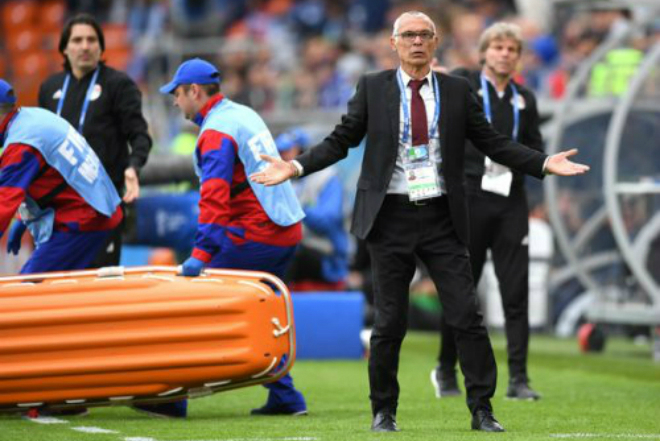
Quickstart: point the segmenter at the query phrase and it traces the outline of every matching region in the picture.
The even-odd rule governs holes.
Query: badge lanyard
[[[397,78],[401,96],[401,101],[404,117],[404,125],[402,138],[401,142],[405,145],[407,142],[410,129],[411,121],[410,115],[411,111],[407,102],[406,87],[404,86],[401,71],[401,67],[397,72]],[[435,111],[433,121],[429,131],[429,140],[431,140],[437,131],[439,122],[440,112],[440,93],[438,81],[435,75],[432,74],[435,99]]]
[[[481,188],[486,191],[508,197],[510,193],[513,175],[509,169],[492,161],[487,155],[484,162],[485,172],[482,177]],[[513,121],[514,119],[512,138],[517,141],[519,133],[519,122],[520,116],[519,99],[517,89],[512,81],[510,83],[513,95]],[[492,115],[490,99],[490,94],[485,76],[482,73],[480,77],[481,83],[482,97],[485,115],[488,121],[492,124]]]
[[[93,90],[96,84],[100,68],[99,70],[98,66],[93,75],[88,88],[83,105],[81,112],[78,128],[78,132],[82,134],[82,131],[86,115]],[[57,110],[56,114],[60,117],[70,81],[71,75],[69,72],[66,77],[64,83],[62,87],[62,92],[58,103]]]
[[[512,81],[510,84],[513,94],[513,112],[514,124],[512,137],[514,141],[518,141],[520,113],[517,88],[516,88]],[[484,75],[482,73],[480,77],[481,83],[482,97],[485,114],[488,121],[492,124],[492,115],[490,101],[489,90],[487,86],[487,81]]]

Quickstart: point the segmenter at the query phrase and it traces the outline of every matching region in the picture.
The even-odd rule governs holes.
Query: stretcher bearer
[[[3,148],[0,159],[0,236],[5,232],[18,210],[21,219],[15,221],[9,233],[7,251],[17,255],[25,229],[29,229],[35,241],[36,249],[20,272],[29,273],[89,268],[107,240],[110,233],[122,220],[119,196],[98,157],[84,139],[68,122],[49,111],[37,108],[17,108],[15,95],[10,84],[0,79],[0,143]]]
[[[302,235],[301,221],[304,215],[290,183],[274,187],[268,187],[248,181],[247,176],[265,166],[260,154],[278,155],[275,143],[263,120],[252,109],[229,100],[221,94],[219,73],[213,65],[200,59],[193,59],[183,63],[178,69],[172,81],[160,89],[163,94],[174,94],[174,105],[182,111],[185,117],[201,127],[193,157],[196,172],[200,180],[200,198],[198,224],[192,256],[183,263],[183,276],[198,276],[204,267],[240,269],[266,271],[282,278]],[[301,393],[294,388],[292,378],[288,374],[277,382],[266,385],[269,390],[268,401],[263,407],[252,410],[252,415],[272,415],[276,414],[303,415],[307,413],[305,401]],[[171,416],[185,416],[184,401],[173,405],[139,406],[140,409]]]

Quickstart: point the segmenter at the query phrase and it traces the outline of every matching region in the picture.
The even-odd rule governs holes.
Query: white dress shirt
[[[403,166],[402,156],[404,152],[405,146],[402,142],[404,126],[404,119],[403,102],[398,108],[400,114],[398,155],[392,177],[387,190],[387,194],[401,194],[408,195],[408,187]],[[427,129],[431,130],[436,108],[436,105],[433,84],[433,72],[431,69],[426,76],[426,82],[420,89],[420,93],[425,105],[427,120]],[[433,138],[429,139],[430,155],[432,162],[437,163],[441,162],[439,143],[439,129],[434,131]],[[403,84],[406,85],[406,104],[411,114],[411,105],[412,89],[408,86],[412,78],[402,69],[400,69]],[[407,137],[409,145],[412,141],[412,122],[410,122],[410,132]]]

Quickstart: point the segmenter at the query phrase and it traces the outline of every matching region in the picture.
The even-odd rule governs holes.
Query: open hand
[[[563,176],[572,176],[586,173],[590,168],[589,166],[582,164],[573,162],[568,159],[568,157],[578,154],[578,149],[571,149],[571,150],[560,152],[554,155],[550,156],[547,162],[545,171],[547,174],[551,174]]]
[[[261,159],[262,159],[269,164],[263,171],[254,173],[248,177],[251,181],[268,186],[277,185],[295,176],[296,174],[296,169],[293,164],[284,160],[266,155],[260,155]]]
[[[126,203],[131,203],[139,197],[140,190],[139,181],[137,174],[134,168],[130,167],[125,170],[125,193],[122,200]]]

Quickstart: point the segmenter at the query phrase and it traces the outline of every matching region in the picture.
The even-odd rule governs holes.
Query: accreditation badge
[[[508,197],[511,189],[513,175],[510,169],[507,167],[492,161],[490,158],[486,157],[484,174],[482,178],[481,186],[482,190]]]
[[[430,160],[429,149],[429,145],[424,145],[410,146],[406,147],[404,154],[404,170],[408,188],[409,200],[416,201],[436,197],[441,195],[441,189],[438,171],[435,163]]]

